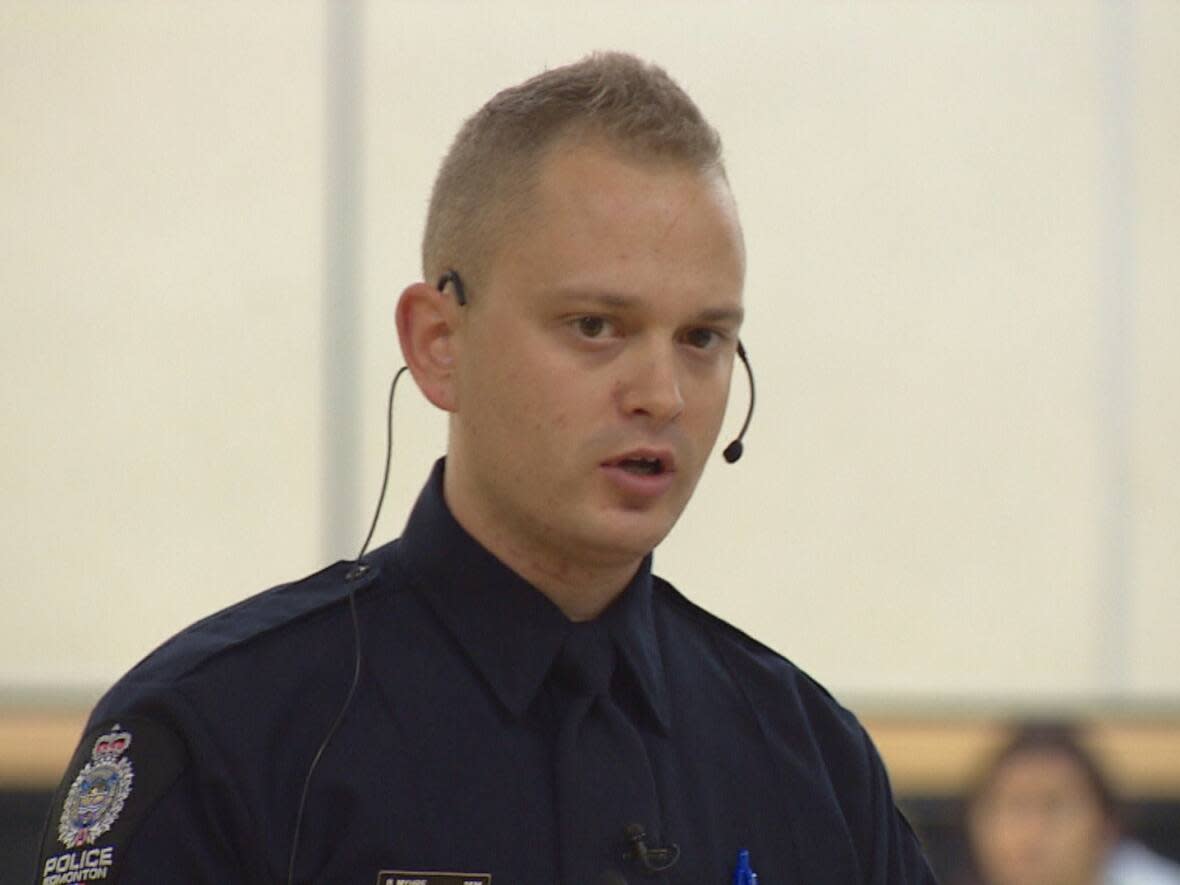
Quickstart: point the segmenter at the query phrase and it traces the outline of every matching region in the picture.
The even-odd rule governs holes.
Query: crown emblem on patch
[[[114,824],[131,792],[134,773],[131,761],[121,756],[131,744],[132,735],[116,723],[110,732],[99,736],[94,744],[91,759],[80,771],[72,783],[64,803],[58,829],[59,839],[68,849],[92,844]]]

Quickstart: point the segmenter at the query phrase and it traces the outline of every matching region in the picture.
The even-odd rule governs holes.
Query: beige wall
[[[681,526],[657,553],[657,567],[689,595],[779,648],[843,696],[871,706],[1095,705],[1104,700],[1180,708],[1180,397],[1179,260],[1180,6],[1171,2],[674,3],[376,2],[353,7],[360,28],[355,166],[358,176],[356,369],[339,378],[340,345],[325,340],[325,199],[338,184],[324,86],[330,15],[322,3],[6,2],[0,3],[0,363],[2,374],[0,691],[15,697],[90,697],[173,630],[215,608],[355,551],[380,477],[384,388],[398,362],[391,310],[400,287],[415,277],[422,214],[433,170],[460,121],[497,88],[598,47],[626,48],[658,60],[685,84],[722,131],[750,250],[747,341],[759,380],[758,413],[740,466],[714,462]],[[379,536],[395,535],[428,466],[444,444],[444,421],[407,388],[397,414],[395,476]],[[333,383],[356,391],[358,413],[326,421],[323,390]],[[324,464],[355,433],[355,479]],[[730,427],[736,431],[746,388],[738,375]],[[325,525],[334,505],[354,515]]]

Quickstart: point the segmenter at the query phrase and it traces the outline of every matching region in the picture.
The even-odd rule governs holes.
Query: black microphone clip
[[[649,847],[646,843],[647,835],[642,824],[632,823],[623,828],[628,846],[623,859],[635,861],[648,873],[659,873],[670,869],[679,859],[680,849],[678,844],[673,843],[666,847]]]

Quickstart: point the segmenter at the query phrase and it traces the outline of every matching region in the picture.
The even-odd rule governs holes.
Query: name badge
[[[378,874],[377,885],[491,885],[492,879],[491,874],[427,871],[383,871]]]

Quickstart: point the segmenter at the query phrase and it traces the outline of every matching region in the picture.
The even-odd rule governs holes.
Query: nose
[[[620,407],[626,415],[647,418],[656,426],[662,426],[678,418],[684,409],[680,370],[672,347],[653,347],[646,350],[629,366],[627,376],[619,386]]]

